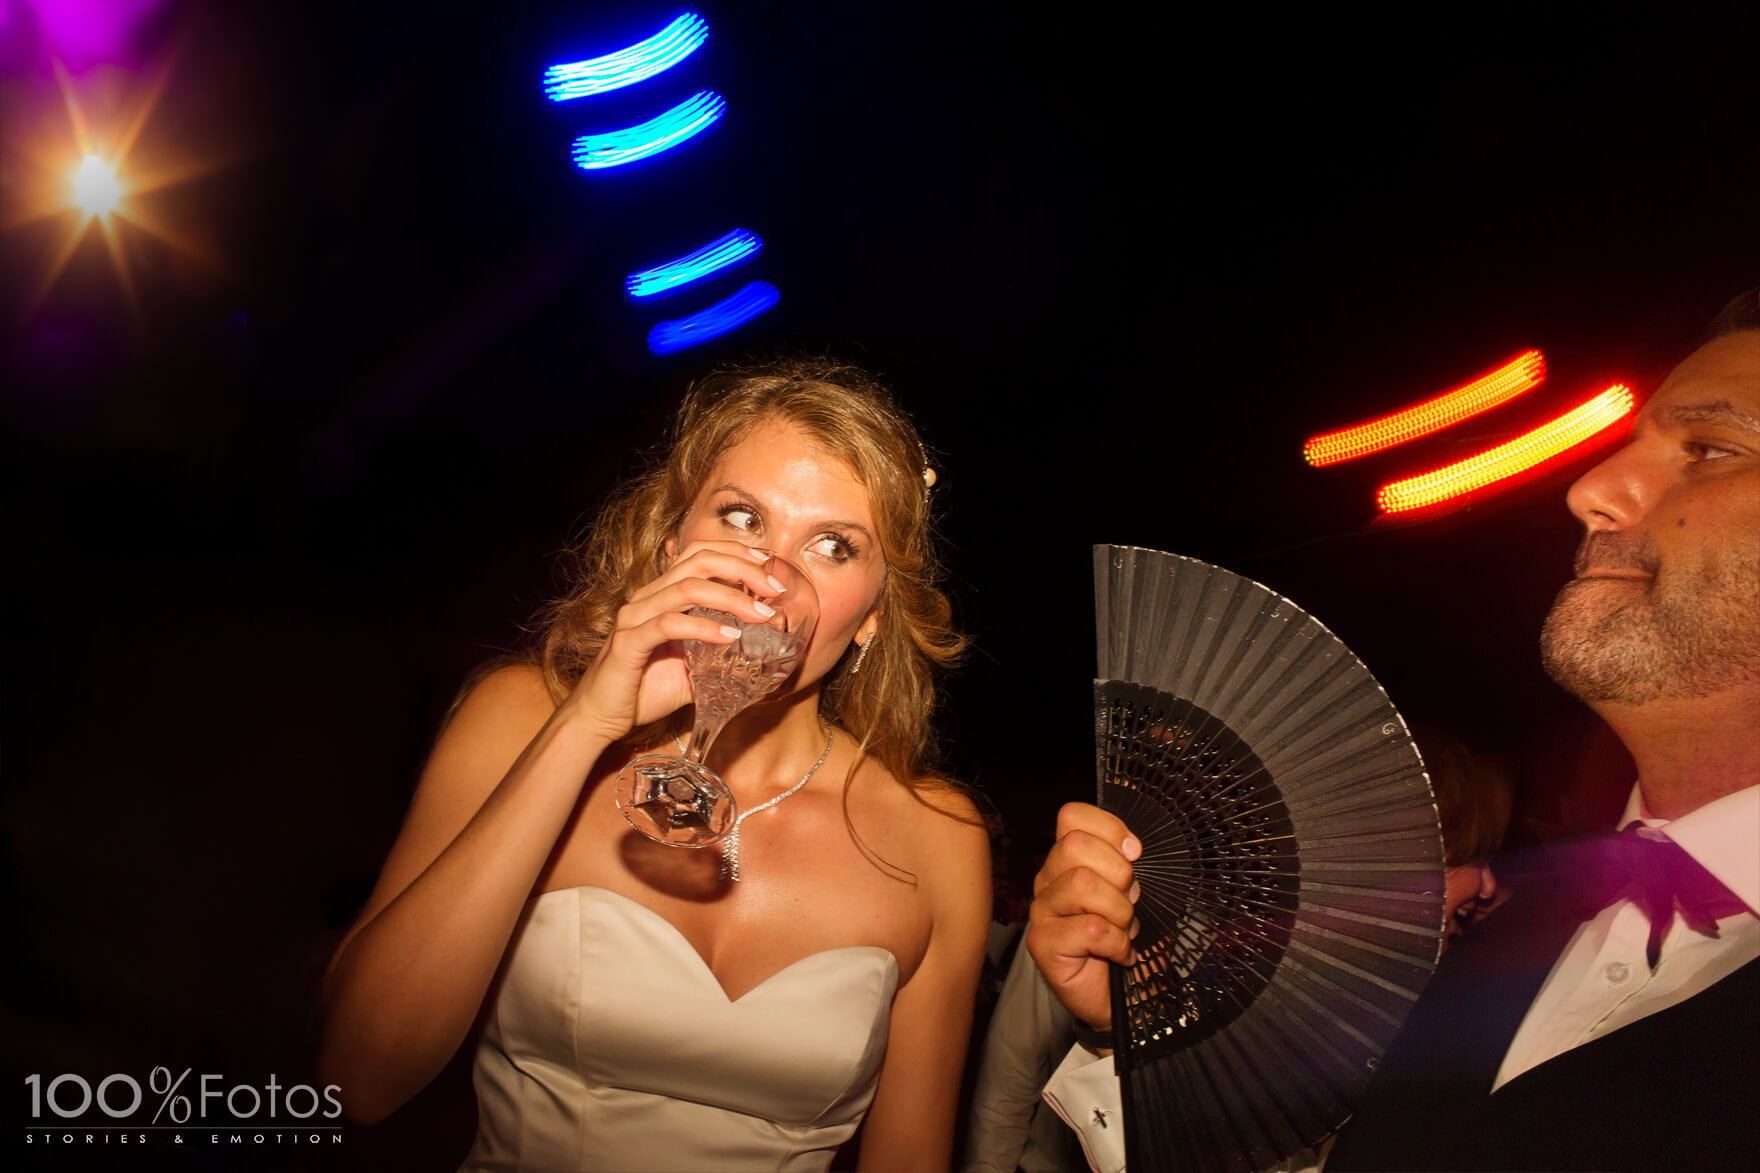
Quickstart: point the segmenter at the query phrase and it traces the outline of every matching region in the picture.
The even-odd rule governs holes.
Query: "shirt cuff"
[[[1079,1045],[1072,1048],[1047,1083],[1042,1096],[1055,1113],[1075,1131],[1091,1169],[1096,1173],[1125,1173],[1125,1155],[1120,1091],[1112,1057],[1097,1058]]]

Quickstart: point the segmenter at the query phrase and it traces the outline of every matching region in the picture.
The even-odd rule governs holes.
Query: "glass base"
[[[614,795],[621,813],[636,830],[666,845],[695,848],[709,846],[722,840],[733,827],[738,809],[729,789],[712,770],[673,754],[648,754],[628,763],[616,778]]]

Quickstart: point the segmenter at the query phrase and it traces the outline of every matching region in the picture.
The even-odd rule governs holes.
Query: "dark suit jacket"
[[[1597,913],[1595,898],[1574,880],[1582,873],[1579,845],[1565,845],[1517,862],[1510,870],[1511,901],[1451,946],[1326,1162],[1327,1173],[1373,1170],[1670,1170],[1753,1168],[1760,1162],[1760,1134],[1752,1125],[1760,1104],[1760,962],[1751,963],[1692,998],[1567,1052],[1520,1075],[1493,1094],[1489,1090],[1521,1020],[1577,926]]]

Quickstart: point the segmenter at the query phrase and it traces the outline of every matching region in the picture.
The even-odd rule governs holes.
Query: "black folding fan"
[[[1437,812],[1422,761],[1402,718],[1363,663],[1319,622],[1260,584],[1198,560],[1145,549],[1099,545],[1095,550],[1099,679],[1095,680],[1098,805],[1120,816],[1140,839],[1137,965],[1113,968],[1113,1021],[1130,1173],[1253,1173],[1312,1146],[1342,1125],[1435,966],[1443,934],[1443,855]]]

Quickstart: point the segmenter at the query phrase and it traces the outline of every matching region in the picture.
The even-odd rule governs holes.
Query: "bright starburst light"
[[[26,317],[36,310],[94,228],[102,238],[116,278],[134,312],[139,313],[129,255],[150,238],[211,269],[222,269],[221,259],[200,235],[179,227],[170,219],[177,207],[156,194],[212,171],[214,162],[196,160],[165,149],[141,146],[142,134],[175,70],[170,60],[151,72],[142,71],[134,96],[118,109],[107,102],[98,126],[88,112],[82,85],[54,60],[54,77],[67,118],[39,122],[19,136],[18,156],[30,179],[19,187],[24,197],[0,223],[0,229],[15,230],[37,221],[60,221],[59,239],[47,249],[47,261],[25,303]]]
[[[72,192],[75,205],[91,216],[106,216],[117,208],[122,198],[122,189],[113,169],[96,155],[87,154],[72,176]]]

